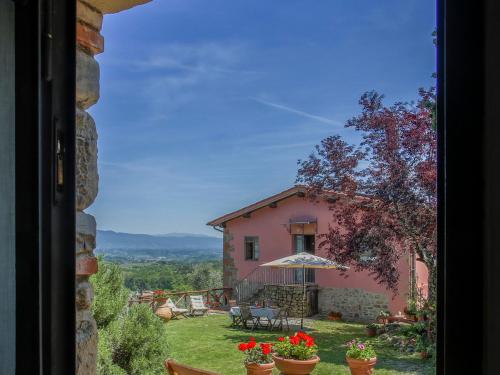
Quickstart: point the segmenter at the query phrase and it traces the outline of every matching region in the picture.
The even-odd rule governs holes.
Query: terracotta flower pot
[[[273,358],[278,369],[284,375],[306,375],[311,373],[317,364],[320,360],[319,356],[315,356],[308,360],[302,360],[288,359],[280,357],[273,355]]]
[[[270,363],[265,364],[261,364],[255,363],[245,364],[245,366],[247,370],[247,375],[271,375],[275,365],[274,361]]]
[[[346,358],[347,362],[349,366],[351,373],[351,375],[372,375],[373,373],[373,368],[374,368],[377,361],[377,357],[367,360],[355,359],[347,357]]]
[[[327,316],[328,320],[335,321],[339,321],[343,318],[342,317],[341,315],[329,315]]]
[[[172,313],[171,308],[166,306],[166,303],[157,308],[155,312],[155,314],[161,318],[166,321],[169,321],[172,317]]]
[[[422,359],[426,359],[430,357],[430,354],[428,352],[424,351],[419,353],[421,354],[420,355]]]
[[[377,335],[377,328],[366,328],[366,333],[368,337],[373,337]]]

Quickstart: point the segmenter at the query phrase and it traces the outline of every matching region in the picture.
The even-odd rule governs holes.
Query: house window
[[[306,252],[313,254],[315,253],[315,235],[295,235],[293,236],[294,240],[294,249],[295,253]]]
[[[315,253],[315,235],[293,235],[293,239],[294,253],[307,252],[313,254]],[[306,283],[315,283],[315,269],[305,269],[305,276],[302,269],[297,269],[294,276],[295,278],[295,282],[299,284],[305,280]]]
[[[257,237],[245,237],[245,260],[258,260],[259,258],[259,238]]]

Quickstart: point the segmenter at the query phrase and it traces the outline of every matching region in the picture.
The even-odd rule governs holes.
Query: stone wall
[[[76,375],[88,375],[96,373],[97,340],[97,326],[90,310],[93,297],[93,291],[88,278],[97,271],[97,261],[93,254],[95,248],[96,224],[94,217],[84,212],[94,201],[97,195],[98,189],[97,156],[97,132],[94,120],[86,110],[99,100],[99,66],[93,55],[103,51],[103,39],[99,32],[102,26],[103,14],[97,9],[79,1],[77,5],[76,103],[76,205],[77,209],[76,260],[76,371]]]
[[[226,227],[223,234],[223,286],[226,288],[234,288],[237,282],[237,270],[233,256],[234,251],[234,247],[231,242],[234,238]]]
[[[289,307],[289,317],[300,317],[302,313],[303,289],[302,285],[265,285],[264,289],[257,299],[258,300],[270,300],[272,304],[281,307]],[[318,287],[315,285],[308,285],[306,288],[306,302],[304,305],[304,316],[310,316],[314,315],[318,312],[317,305],[317,297]]]
[[[381,310],[388,310],[389,302],[387,297],[383,294],[366,292],[366,290],[357,288],[320,288],[318,296],[318,303],[319,309],[322,314],[326,314],[331,311],[341,312],[345,320],[368,322],[375,320]]]
[[[94,202],[98,192],[97,147],[97,131],[95,122],[91,116],[86,110],[97,102],[99,98],[99,66],[94,56],[104,51],[104,39],[100,33],[103,20],[103,13],[115,13],[149,1],[145,0],[77,0],[77,14],[76,37],[77,48],[76,59],[76,204],[77,211],[76,220],[76,325],[76,375],[94,375],[96,371],[97,341],[98,341],[96,322],[91,313],[91,305],[93,297],[93,291],[88,278],[97,271],[97,261],[93,253],[96,246],[96,225],[95,218],[84,211]]]

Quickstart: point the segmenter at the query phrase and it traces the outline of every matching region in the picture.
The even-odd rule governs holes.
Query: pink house
[[[207,224],[224,232],[223,252],[224,286],[229,288],[240,289],[258,281],[259,277],[269,279],[270,275],[258,276],[264,272],[265,267],[257,267],[261,264],[302,251],[307,251],[323,257],[328,255],[318,248],[318,235],[327,232],[329,224],[333,224],[331,206],[346,204],[340,195],[333,194],[327,199],[312,201],[305,196],[306,189],[300,185],[289,189],[211,221]],[[346,318],[365,320],[373,319],[382,310],[389,310],[395,314],[403,311],[412,286],[425,287],[426,269],[417,263],[414,257],[408,257],[400,261],[399,268],[401,274],[399,292],[396,296],[379,284],[366,272],[347,271],[347,277],[342,276],[338,270],[306,270],[307,281],[316,287],[317,293],[313,304],[317,304],[316,310],[321,312],[340,311]],[[290,284],[290,276],[287,276],[285,281]],[[302,275],[296,275],[298,281]]]

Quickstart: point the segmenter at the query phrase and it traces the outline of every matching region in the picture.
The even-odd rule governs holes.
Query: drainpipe
[[[213,230],[214,229],[222,233],[224,233],[224,231],[223,227],[217,226],[213,226]]]

